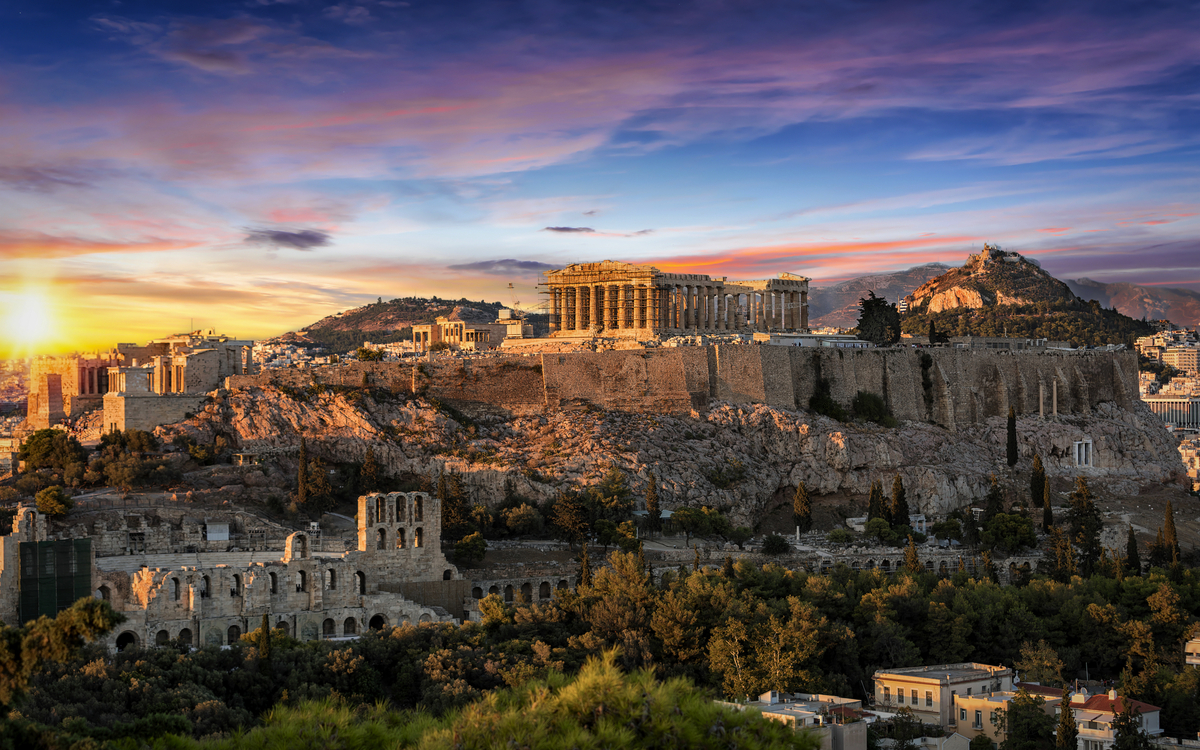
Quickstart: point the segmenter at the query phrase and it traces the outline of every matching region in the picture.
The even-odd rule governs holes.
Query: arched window
[[[494,594],[499,594],[499,590],[497,586],[494,585],[489,588],[489,595]]]
[[[407,499],[402,495],[397,498],[396,507],[396,523],[405,523],[407,514]]]
[[[295,550],[299,559],[307,558],[308,553],[307,538],[305,535],[297,535],[295,541]]]
[[[228,627],[227,634],[227,642],[230,646],[234,644],[240,639],[241,635],[240,628],[236,625]]]
[[[325,574],[325,585],[327,590],[336,590],[337,586],[337,580],[336,571],[332,569],[328,569]]]
[[[386,498],[382,494],[376,497],[376,510],[375,514],[376,518],[376,523],[386,523]]]
[[[414,530],[414,534],[413,547],[418,548],[422,547],[423,539],[423,529],[419,527]]]
[[[386,549],[386,536],[387,532],[386,529],[380,528],[377,531],[377,549],[382,550]]]
[[[231,596],[240,596],[242,593],[242,580],[240,574],[234,574],[232,577]]]
[[[272,572],[269,573],[270,589],[270,594],[278,594],[278,577],[276,573]]]
[[[443,574],[443,580],[446,581],[452,580],[452,570],[445,570]]]
[[[345,619],[343,626],[343,635],[349,636],[357,634],[357,623],[356,618],[350,617]]]
[[[111,591],[107,585],[102,585],[95,591],[95,598],[105,601],[111,601]]]
[[[413,517],[413,522],[423,522],[423,500],[420,496],[416,497],[414,502]]]
[[[331,637],[336,636],[336,629],[335,620],[328,618],[324,620],[322,627],[322,633],[323,637]]]
[[[483,598],[483,592],[481,587],[474,587],[472,590],[472,598],[479,599]]]
[[[190,646],[192,645],[192,630],[185,628],[181,630],[177,639],[181,645]]]
[[[366,594],[366,583],[365,574],[360,571],[355,573],[356,589],[361,596]]]
[[[165,646],[169,644],[170,640],[170,636],[168,630],[159,630],[156,635],[155,642],[157,646]]]
[[[118,651],[123,651],[129,648],[138,646],[138,639],[136,634],[131,631],[124,631],[116,638],[116,647]]]
[[[200,594],[201,598],[208,598],[211,594],[210,578],[207,576],[203,576],[201,580],[201,592]]]
[[[530,602],[532,599],[532,585],[527,582],[522,585],[520,590],[521,592],[522,601],[526,602]]]
[[[298,574],[297,592],[305,592],[308,590],[307,581],[307,576],[305,571],[301,570]]]
[[[181,588],[179,578],[171,578],[171,585],[172,599],[175,601],[179,601],[181,597]]]
[[[405,548],[406,544],[406,536],[404,528],[397,528],[397,548],[401,549]]]
[[[370,619],[369,623],[369,627],[374,630],[379,630],[387,626],[387,619],[385,615],[381,614],[377,614]]]
[[[567,590],[570,586],[566,580],[560,580],[556,587],[559,590]]]
[[[543,581],[539,587],[539,599],[546,599],[550,598],[551,594],[551,584],[547,581]]]
[[[427,614],[422,614],[419,619],[419,623],[428,623],[432,621],[431,615]]]
[[[289,623],[283,620],[279,620],[275,625],[275,629],[282,631],[284,635],[290,635],[290,630]]]
[[[504,600],[507,604],[513,602],[514,598],[514,590],[512,585],[506,585],[504,589]]]

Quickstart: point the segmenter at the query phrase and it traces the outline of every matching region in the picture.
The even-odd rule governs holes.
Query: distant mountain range
[[[913,292],[918,287],[950,270],[951,266],[939,263],[932,263],[890,273],[862,276],[832,285],[811,287],[809,294],[809,324],[814,327],[829,326],[841,328],[850,328],[857,325],[859,314],[859,300],[867,295],[870,290],[894,303]]]
[[[1083,278],[1066,282],[1077,296],[1086,300],[1096,300],[1106,307],[1115,307],[1120,312],[1133,318],[1151,320],[1166,319],[1177,325],[1192,328],[1200,326],[1200,292],[1178,288],[1166,288],[1125,283],[1105,283]]]

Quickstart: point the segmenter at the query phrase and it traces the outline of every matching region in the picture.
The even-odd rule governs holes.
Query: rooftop
[[[946,679],[953,681],[967,681],[977,679],[985,679],[996,674],[1011,673],[1011,669],[1001,666],[996,666],[978,663],[957,663],[951,664],[898,668],[878,671],[874,674],[875,679],[890,676],[914,677],[933,680]]]

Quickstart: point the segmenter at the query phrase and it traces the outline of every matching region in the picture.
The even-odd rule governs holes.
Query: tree
[[[1055,732],[1055,747],[1059,750],[1076,750],[1078,743],[1078,728],[1073,711],[1065,697],[1060,706],[1060,713]]]
[[[878,297],[870,290],[867,298],[860,299],[861,310],[857,328],[859,337],[878,346],[889,346],[899,342],[901,333],[900,316],[895,304],[889,303],[886,298]]]
[[[981,535],[981,540],[984,546],[1010,555],[1015,554],[1026,548],[1034,548],[1037,544],[1037,538],[1031,521],[1017,514],[1010,514],[1000,513],[987,522]]]
[[[487,544],[480,532],[476,531],[462,538],[455,546],[455,560],[469,567],[479,561],[483,560],[486,554]]]
[[[583,541],[580,557],[580,574],[578,580],[577,588],[585,589],[590,589],[592,580],[590,561],[587,542]]]
[[[883,519],[890,527],[891,522],[889,509],[885,506],[881,484],[878,480],[873,480],[870,486],[868,502],[868,521],[877,518]]]
[[[647,487],[645,497],[645,501],[647,514],[647,529],[653,533],[661,532],[661,510],[658,497],[657,483],[656,478],[653,472],[649,472]]]
[[[1018,448],[1016,422],[1016,417],[1014,408],[1010,406],[1007,422],[1007,463],[1009,467],[1013,467],[1017,464],[1019,456]]]
[[[972,508],[969,506],[962,510],[961,516],[962,530],[962,543],[968,547],[974,547],[978,546],[980,539],[979,527]]]
[[[791,551],[791,546],[786,538],[778,534],[770,534],[764,540],[762,548],[762,553],[770,555],[776,555],[785,554]]]
[[[35,498],[36,505],[38,512],[48,516],[58,516],[65,515],[73,506],[73,500],[64,493],[61,487],[51,486],[43,489],[38,492]]]
[[[305,438],[302,436],[300,442],[298,461],[299,461],[298,474],[298,485],[296,499],[296,503],[302,507],[306,502],[308,497],[308,458]]]
[[[586,506],[578,494],[564,491],[558,495],[551,511],[551,522],[563,538],[573,545],[583,539],[590,529],[587,510]]]
[[[1173,513],[1172,503],[1169,499],[1166,504],[1163,531],[1163,539],[1166,551],[1172,565],[1176,565],[1179,563],[1180,549],[1177,538],[1176,528]]]
[[[377,490],[379,485],[379,466],[377,462],[373,447],[368,447],[360,471],[360,487],[363,492],[372,492]]]
[[[1142,572],[1137,540],[1131,524],[1128,529],[1127,537],[1126,554],[1124,563],[1126,571],[1130,574],[1140,576]]]
[[[1033,682],[1052,687],[1058,687],[1064,683],[1063,674],[1064,664],[1054,649],[1043,639],[1035,644],[1029,641],[1024,642],[1021,646],[1019,658],[1014,662],[1014,666],[1022,676],[1023,681]]]
[[[1091,575],[1100,556],[1101,547],[1100,534],[1102,527],[1102,518],[1091,497],[1086,478],[1081,476],[1076,479],[1076,489],[1071,493],[1070,500],[1071,506],[1069,514],[1071,540],[1079,550],[1079,570],[1085,577]]]
[[[355,357],[360,361],[369,361],[373,362],[378,361],[382,361],[384,357],[384,353],[382,349],[371,349],[363,347],[359,347],[356,351]]]
[[[985,526],[997,515],[1005,512],[1003,493],[996,476],[993,473],[990,478],[990,486],[985,501],[985,506],[983,515],[981,520]]]
[[[985,734],[980,733],[971,739],[968,746],[969,750],[992,750],[992,743],[989,737]]]
[[[938,331],[937,331],[934,320],[931,316],[928,322],[928,335],[929,343],[933,345],[945,343],[949,343],[949,336]]]
[[[1042,524],[1044,533],[1049,533],[1050,528],[1054,526],[1054,518],[1051,505],[1050,486],[1050,482],[1045,480],[1042,487],[1043,493],[1042,499],[1043,517]]]
[[[21,627],[11,627],[0,623],[0,716],[7,715],[7,709],[23,695],[32,677],[44,662],[64,662],[71,658],[84,643],[97,639],[125,620],[124,616],[114,611],[108,602],[88,597],[77,601],[52,619],[44,616]]]
[[[924,568],[920,560],[913,536],[909,534],[908,539],[908,544],[905,551],[904,564],[904,568],[909,572],[915,574],[922,572]]]
[[[1132,702],[1127,699],[1124,701],[1126,708],[1114,716],[1112,723],[1114,738],[1113,750],[1148,750],[1152,747],[1149,737],[1142,728],[1140,718],[1141,712]]]
[[[261,632],[258,644],[259,650],[259,658],[265,661],[270,661],[271,657],[271,631],[269,623],[269,613],[263,613],[260,628]]]
[[[27,471],[44,468],[63,469],[71,464],[86,462],[87,452],[75,437],[60,429],[44,429],[35,431],[19,448],[19,460],[25,462]]]
[[[905,526],[910,524],[910,509],[906,497],[906,492],[901,475],[897,474],[894,478],[892,487],[891,496],[890,521],[893,525],[900,526]]]
[[[711,520],[709,514],[704,513],[701,509],[685,507],[674,511],[671,519],[675,524],[685,535],[685,546],[689,545],[692,536],[705,536],[711,532]]]
[[[1030,507],[1038,507],[1042,505],[1044,501],[1044,486],[1046,483],[1046,476],[1044,466],[1039,454],[1035,454],[1033,459],[1030,480],[1030,499],[1029,503]]]
[[[1001,750],[1048,750],[1054,746],[1054,719],[1043,710],[1044,699],[1032,696],[1023,687],[1013,697],[1003,715],[1004,731],[1006,738],[1001,745]]]
[[[992,557],[990,551],[984,550],[981,555],[981,566],[988,579],[994,583],[998,583],[998,573]]]
[[[793,499],[793,522],[802,534],[811,530],[812,526],[812,512],[811,503],[805,483],[802,481],[798,483]]]

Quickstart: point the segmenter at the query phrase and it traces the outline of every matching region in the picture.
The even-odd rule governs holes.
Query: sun
[[[0,293],[0,312],[3,322],[3,328],[0,332],[0,338],[7,349],[31,351],[47,345],[55,335],[55,323],[53,309],[48,297],[43,291],[27,290],[22,292]]]

